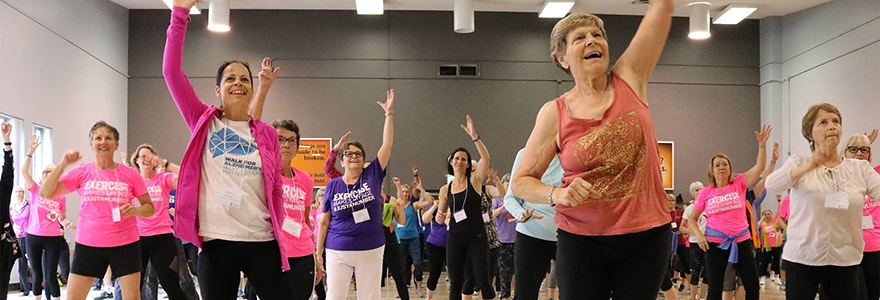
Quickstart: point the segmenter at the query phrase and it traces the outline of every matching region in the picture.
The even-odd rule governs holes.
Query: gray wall
[[[783,148],[782,162],[789,154],[810,155],[809,147],[800,130],[802,118],[809,106],[827,101],[838,107],[843,117],[843,141],[851,134],[868,132],[880,126],[876,113],[880,107],[880,37],[880,2],[872,0],[849,0],[845,1],[833,1],[802,11],[785,16],[766,18],[760,21],[761,79],[761,120],[782,129],[774,132],[774,139],[782,140]]]
[[[464,35],[452,33],[452,12],[387,11],[384,16],[358,16],[352,11],[259,11],[237,10],[232,12],[232,32],[221,34],[206,31],[206,15],[192,17],[184,53],[184,67],[201,98],[210,105],[219,103],[213,92],[216,69],[222,60],[235,59],[249,61],[255,74],[261,58],[271,56],[282,69],[265,106],[264,119],[291,118],[300,124],[304,137],[337,139],[348,130],[354,131],[352,139],[363,141],[369,154],[379,149],[384,115],[375,102],[384,99],[384,90],[394,88],[397,93],[395,143],[389,175],[408,178],[410,164],[420,164],[428,189],[437,189],[444,183],[445,159],[451,150],[462,145],[474,149],[470,140],[459,126],[470,113],[492,156],[492,167],[503,173],[509,172],[516,153],[526,142],[539,107],[574,86],[569,76],[556,68],[549,56],[549,34],[556,20],[539,19],[533,14],[511,13],[477,13],[475,33]],[[676,142],[676,193],[686,193],[690,181],[705,180],[709,157],[723,150],[733,158],[736,171],[743,172],[753,164],[757,147],[753,132],[759,128],[759,60],[758,21],[747,21],[737,26],[714,26],[712,39],[697,42],[687,38],[688,20],[676,17],[665,53],[649,84],[649,97],[658,139]],[[129,147],[146,141],[157,146],[163,155],[175,161],[182,157],[189,134],[168,93],[161,75],[162,52],[170,13],[166,10],[132,10],[130,14]],[[625,50],[638,25],[640,17],[604,15],[613,61]],[[475,63],[480,64],[480,79],[438,79],[435,72],[440,63]]]
[[[127,133],[128,45],[128,10],[109,1],[97,0],[0,0],[0,67],[0,77],[5,78],[0,88],[0,112],[23,120],[25,138],[29,138],[34,123],[52,128],[54,156],[53,161],[58,161],[66,149],[78,149],[83,155],[83,162],[94,162],[94,156],[89,148],[87,132],[96,120],[105,120],[122,131],[120,150],[127,146]],[[77,221],[80,204],[78,196],[72,194],[67,197],[68,219]],[[14,155],[17,163],[21,164],[24,160],[23,145],[15,145]],[[68,241],[73,242],[74,231],[67,231]],[[13,272],[13,282],[17,282],[17,272]],[[32,173],[39,177],[39,170]]]

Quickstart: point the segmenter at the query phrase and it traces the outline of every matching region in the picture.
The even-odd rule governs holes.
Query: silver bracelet
[[[551,206],[555,206],[555,205],[552,200],[552,197],[553,193],[557,187],[555,186],[551,186],[550,193],[549,191],[547,198],[548,196],[548,204]]]

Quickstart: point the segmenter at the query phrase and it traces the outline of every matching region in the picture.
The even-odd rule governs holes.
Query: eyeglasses
[[[297,143],[297,138],[289,139],[283,137],[279,137],[278,140],[280,145],[283,145],[284,143],[295,144]]]
[[[861,147],[849,146],[848,148],[847,146],[847,151],[852,154],[858,154],[860,151],[861,153],[862,154],[869,154],[871,150],[871,148],[869,147]]]
[[[344,156],[351,158],[360,158],[364,157],[364,156],[363,152],[359,152],[347,151],[344,154]]]

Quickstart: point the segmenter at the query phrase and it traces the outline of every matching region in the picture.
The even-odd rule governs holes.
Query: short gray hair
[[[689,187],[689,191],[693,198],[696,198],[697,196],[696,190],[704,188],[704,184],[703,183],[699,181],[694,181],[696,182],[691,183]]]

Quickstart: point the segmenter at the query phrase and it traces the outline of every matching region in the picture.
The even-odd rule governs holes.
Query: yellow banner
[[[314,187],[324,187],[328,183],[330,179],[324,172],[323,168],[326,160],[329,155],[332,148],[332,139],[326,138],[303,138],[300,142],[300,146],[295,157],[291,160],[291,166],[307,173],[311,175],[313,179]]]
[[[673,170],[674,166],[674,142],[666,142],[660,141],[658,145],[660,157],[660,166],[664,189],[668,190],[672,190],[674,186],[674,174]]]

